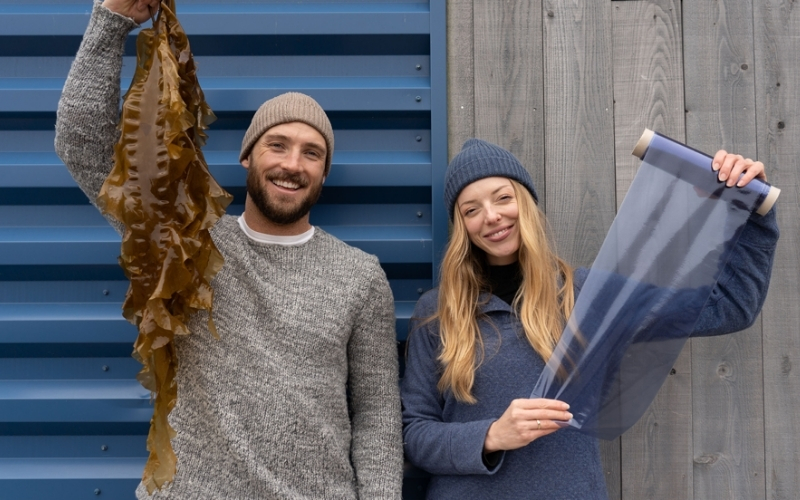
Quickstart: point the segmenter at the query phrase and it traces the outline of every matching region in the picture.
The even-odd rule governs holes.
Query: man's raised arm
[[[76,58],[72,65],[58,106],[56,126],[55,149],[75,180],[93,204],[113,164],[114,145],[118,137],[117,124],[119,119],[120,77],[125,40],[131,30],[138,26],[133,19],[113,12],[96,2],[91,17]]]

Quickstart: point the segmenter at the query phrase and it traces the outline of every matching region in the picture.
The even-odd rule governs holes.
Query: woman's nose
[[[491,224],[498,222],[500,220],[501,216],[497,211],[491,209],[487,209],[486,212],[486,223]]]

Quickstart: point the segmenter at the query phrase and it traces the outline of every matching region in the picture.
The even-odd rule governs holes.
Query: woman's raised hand
[[[102,5],[111,11],[130,18],[139,25],[151,18],[158,10],[160,4],[160,0],[104,0]]]
[[[737,186],[742,187],[748,184],[752,179],[757,178],[766,182],[766,176],[764,164],[761,162],[722,150],[719,150],[715,155],[712,162],[712,168],[718,172],[718,177],[720,181],[725,182],[728,187]]]
[[[552,433],[566,426],[573,415],[568,412],[569,404],[556,400],[539,398],[537,399],[517,399],[512,402],[500,418],[490,426],[484,444],[484,452],[489,453],[502,450],[511,450],[523,447],[537,439]]]

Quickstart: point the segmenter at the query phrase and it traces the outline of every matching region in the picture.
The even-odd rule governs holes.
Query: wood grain
[[[655,0],[646,2],[614,2],[613,7],[613,32],[616,172],[617,202],[621,203],[641,162],[630,153],[645,127],[680,140],[684,140],[683,103],[683,65],[681,31],[681,3],[673,0]],[[692,498],[691,435],[692,417],[691,394],[691,348],[686,348],[674,365],[674,374],[668,377],[659,393],[640,421],[621,438],[622,498],[659,498],[682,499]]]
[[[781,235],[770,292],[761,320],[750,330],[722,338],[694,340],[685,350],[645,418],[621,440],[601,444],[610,498],[743,498],[779,500],[795,498],[800,488],[800,351],[800,97],[800,8],[797,3],[779,0],[699,2],[644,0],[634,2],[487,0],[448,0],[448,84],[450,156],[456,154],[466,137],[479,136],[511,149],[532,172],[562,255],[577,265],[590,265],[639,164],[629,151],[646,126],[710,153],[721,147],[766,161],[770,181],[783,190],[777,206]]]
[[[613,15],[614,125],[616,164],[617,206],[620,205],[641,162],[631,151],[646,127],[680,141],[685,140],[684,115],[682,33],[680,9],[681,2],[671,0],[654,0],[645,2],[613,2]]]
[[[473,18],[473,0],[448,0],[447,7],[447,27],[448,119],[448,161],[452,159],[460,150],[464,142],[468,139],[475,136],[475,102],[474,93],[475,81],[473,44],[475,39],[481,36],[474,31]]]
[[[511,151],[531,173],[535,185],[543,187],[545,182],[544,172],[543,125],[544,121],[542,67],[541,0],[518,0],[501,2],[496,0],[474,0],[474,27],[475,31],[474,50],[476,124],[476,136],[499,145]],[[542,207],[545,202],[545,189],[538,189],[539,202]]]
[[[771,1],[754,2],[758,154],[767,166],[770,182],[782,189],[776,210],[781,231],[769,295],[762,315],[763,337],[765,444],[766,498],[770,500],[786,500],[797,497],[800,486],[800,339],[800,165],[800,61],[800,3]]]
[[[545,140],[546,213],[555,235],[558,252],[575,265],[590,265],[599,249],[616,212],[613,139],[613,96],[611,68],[611,16],[609,3],[584,0],[569,3],[547,0],[543,3]],[[600,444],[609,498],[620,499],[620,453],[619,440]]]
[[[600,440],[600,447],[601,457],[607,492],[609,500],[622,500],[621,481],[621,466],[622,460],[621,437],[611,441]]]
[[[751,329],[731,336],[693,340],[692,361],[694,494],[698,498],[764,498],[764,433],[762,391],[761,327],[758,321]],[[750,157],[756,157],[755,90],[753,47],[752,11],[749,3],[731,0],[719,2],[692,2],[684,5],[686,61],[685,70],[687,144],[712,154],[721,147]]]
[[[568,3],[555,0],[545,0],[544,5],[544,39],[545,133],[546,211],[554,233],[559,253],[575,265],[587,266],[591,264],[614,218],[616,205],[615,194],[611,44],[611,3],[591,0],[578,0]]]

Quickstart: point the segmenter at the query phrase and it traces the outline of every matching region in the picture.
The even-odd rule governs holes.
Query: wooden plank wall
[[[800,148],[800,19],[800,5],[796,2],[766,0],[753,3],[754,49],[757,147],[759,155],[771,167],[770,180],[783,189],[778,219],[782,234],[774,270],[770,296],[762,314],[764,383],[765,470],[767,498],[772,499],[796,497],[800,491],[800,397],[800,282],[797,275],[800,268]]]
[[[476,136],[500,144],[516,154],[533,175],[561,253],[576,265],[590,265],[639,164],[629,153],[645,126],[712,153],[720,147],[765,161],[770,182],[783,189],[777,208],[781,235],[769,297],[759,321],[748,330],[720,338],[693,340],[687,345],[653,405],[637,425],[617,441],[601,443],[610,499],[795,499],[800,486],[800,285],[800,56],[800,4],[777,0],[720,0],[712,2],[669,0],[503,0],[448,0],[448,86],[450,158],[457,153],[466,138]]]

